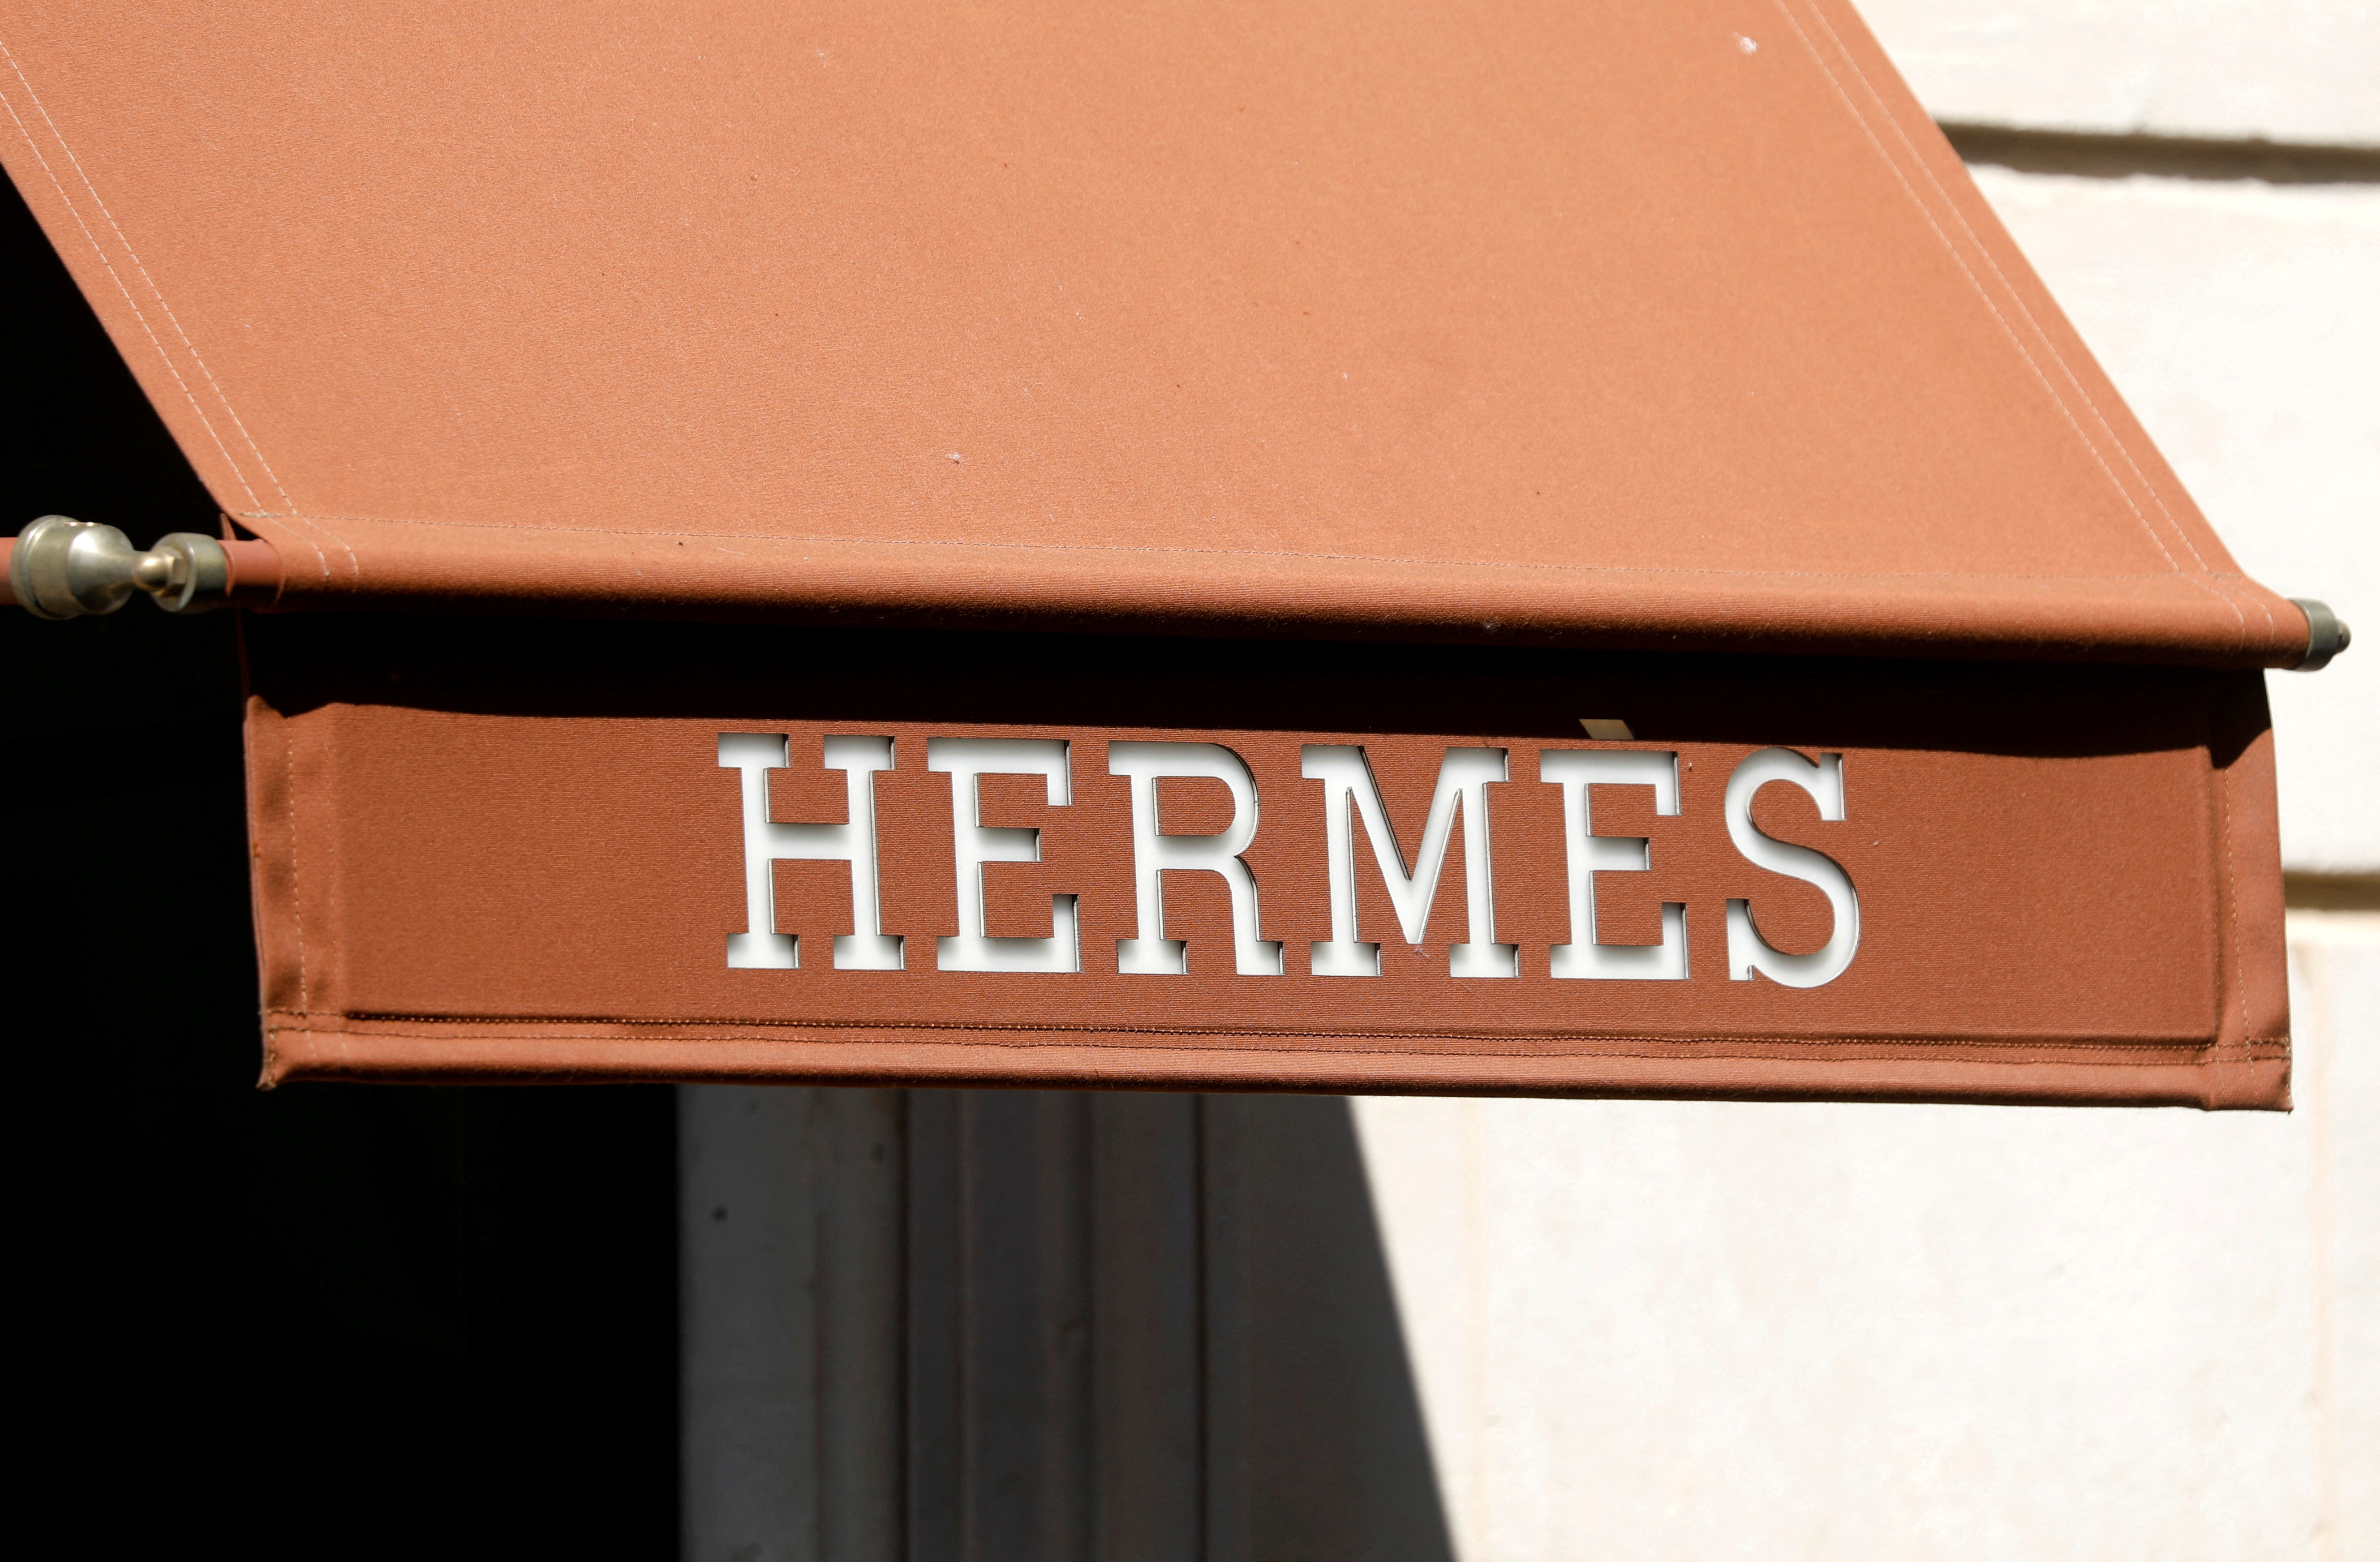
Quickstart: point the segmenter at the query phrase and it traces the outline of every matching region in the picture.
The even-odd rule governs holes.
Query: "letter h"
[[[854,933],[833,938],[833,968],[841,970],[900,970],[904,964],[904,939],[881,933],[874,799],[874,774],[893,769],[892,740],[888,737],[829,736],[824,739],[824,768],[846,773],[847,821],[842,824],[779,823],[770,819],[767,772],[789,766],[789,739],[785,734],[721,733],[718,742],[718,765],[741,771],[747,931],[728,935],[726,964],[730,969],[794,969],[799,965],[797,938],[776,931],[773,864],[782,860],[842,861],[850,866]]]

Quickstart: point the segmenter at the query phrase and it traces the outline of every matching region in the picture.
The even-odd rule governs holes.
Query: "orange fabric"
[[[0,0],[0,154],[213,492],[285,561],[283,604],[532,605],[565,611],[2275,664],[2303,648],[2299,611],[2240,575],[1847,6],[1829,0],[1385,7],[1332,0],[964,6],[945,0],[465,5],[440,0],[209,6]]]
[[[249,621],[252,822],[272,1077],[889,1079],[1183,1088],[1761,1096],[2286,1106],[2289,1061],[2270,745],[2259,676],[2244,672],[1015,636],[287,616]],[[1511,779],[1487,787],[1496,938],[1518,947],[1517,978],[1457,978],[1448,946],[1468,938],[1466,840],[1451,846],[1421,943],[1404,941],[1368,847],[1357,845],[1359,936],[1380,944],[1380,976],[1316,975],[1308,944],[1332,937],[1323,783],[1300,774],[1305,744],[1363,745],[1409,865],[1449,746],[1503,748]],[[1262,804],[1249,864],[1281,975],[1239,974],[1224,880],[1210,872],[1167,875],[1164,937],[1187,940],[1187,975],[1123,975],[1115,941],[1137,936],[1129,782],[1110,771],[1110,741],[1220,743],[1246,761]],[[844,777],[821,767],[822,737],[890,738],[894,768],[874,778],[883,931],[907,938],[903,970],[834,969],[830,938],[855,929],[848,867],[833,862],[780,865],[774,930],[799,937],[800,969],[729,969],[726,938],[747,928],[739,775],[717,758],[720,733],[786,734],[791,763],[770,779],[774,820],[844,823]],[[1040,781],[983,783],[982,823],[1039,829],[1038,860],[987,867],[982,896],[993,936],[1049,935],[1053,894],[1079,896],[1080,971],[978,974],[939,968],[935,938],[957,933],[951,780],[926,768],[928,739],[971,735],[1067,740],[1073,803],[1050,806]],[[1685,905],[1688,980],[1556,980],[1548,951],[1572,938],[1562,790],[1539,780],[1543,754],[1584,749],[1675,752],[1682,809],[1661,817],[1644,787],[1597,788],[1595,830],[1650,841],[1650,869],[1597,874],[1597,937],[1607,944],[1658,941],[1662,903]],[[1727,902],[1743,897],[1775,947],[1806,952],[1835,926],[1817,890],[1749,863],[1730,842],[1722,794],[1738,762],[1777,741],[1842,756],[1847,807],[1833,823],[1791,786],[1770,785],[1754,805],[1760,829],[1840,861],[1857,890],[1860,945],[1840,975],[1812,988],[1730,977]],[[1160,782],[1168,832],[1222,830],[1218,782]],[[1586,741],[1581,713],[1629,720],[1634,743]]]

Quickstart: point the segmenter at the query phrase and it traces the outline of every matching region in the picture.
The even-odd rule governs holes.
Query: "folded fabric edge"
[[[569,532],[531,527],[468,529],[386,521],[345,522],[334,541],[280,517],[245,522],[275,546],[284,561],[276,608],[472,612],[1251,637],[1424,641],[1626,648],[2119,662],[2247,668],[2290,667],[2305,657],[2311,628],[2303,610],[2247,578],[2180,573],[2119,576],[1731,572],[1149,549],[1031,548],[994,544]]]
[[[2186,1106],[2210,1109],[2289,1110],[2289,1062],[2284,1043],[2237,1056],[2122,1063],[1911,1059],[1651,1058],[1608,1054],[1487,1058],[1397,1052],[1390,1084],[1382,1059],[1365,1054],[1113,1046],[889,1040],[798,1042],[642,1037],[619,1039],[422,1035],[294,1025],[268,1029],[261,1087],[311,1080],[540,1084],[747,1082],[1269,1092],[2104,1106]]]

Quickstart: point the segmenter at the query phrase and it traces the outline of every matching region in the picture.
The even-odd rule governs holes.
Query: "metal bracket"
[[[7,561],[8,584],[17,602],[36,617],[56,620],[114,612],[138,589],[146,592],[167,612],[193,612],[222,606],[229,599],[233,571],[224,544],[200,533],[175,533],[163,538],[148,551],[135,550],[124,533],[111,526],[49,515],[31,522],[18,535]]]
[[[2351,642],[2351,630],[2325,603],[2316,599],[2290,599],[2306,616],[2309,627],[2309,643],[2305,658],[2293,665],[2290,671],[2315,672],[2326,666],[2334,657],[2347,649]]]

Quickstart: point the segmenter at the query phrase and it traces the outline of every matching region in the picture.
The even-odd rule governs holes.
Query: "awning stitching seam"
[[[2162,572],[2046,574],[2017,572],[1735,570],[1710,567],[1601,564],[1321,552],[1290,550],[1229,549],[1137,544],[992,541],[961,539],[874,538],[824,534],[674,531],[405,517],[298,515],[291,512],[242,511],[241,519],[293,519],[605,536],[892,547],[938,547],[1046,551],[1178,554],[1224,558],[1253,557],[1595,574],[1702,575],[1757,578],[2071,581],[2192,580],[2192,572],[2179,568]],[[2243,572],[2208,572],[2213,577],[2247,582]]]
[[[2,42],[0,51],[88,194],[200,373],[223,412],[237,430],[266,478],[286,504],[295,503],[156,283],[12,53]],[[259,503],[254,488],[157,333],[126,281],[13,106],[2,93],[0,99],[54,189],[88,240],[156,353],[250,503]],[[299,513],[289,516],[338,544],[348,555],[351,579],[360,575],[359,563],[345,539]],[[315,555],[322,579],[330,579],[327,557],[318,542],[303,538]]]
[[[1731,1036],[1709,1038],[1713,1044],[1845,1047],[1972,1046],[2005,1050],[2023,1045],[2046,1051],[2099,1051],[2134,1055],[2121,1066],[2152,1067],[2201,1067],[2236,1065],[2243,1059],[2220,1056],[2210,1044],[2141,1044],[2131,1045],[2033,1043],[1981,1044],[1896,1043],[1815,1038],[1769,1038]],[[1302,1057],[1335,1055],[1512,1059],[1514,1054],[1456,1051],[1414,1047],[1232,1047],[1211,1048],[1179,1047],[1173,1050],[1216,1050]],[[1717,1052],[1695,1043],[1670,1044],[1697,1046],[1694,1055],[1622,1048],[1647,1047],[1645,1037],[1584,1037],[1575,1039],[1611,1042],[1592,1053],[1536,1054],[1540,1057],[1624,1056],[1654,1060],[1695,1061],[1697,1057],[1730,1058],[1749,1061],[1761,1060],[1761,1054]],[[1045,1042],[984,1041],[973,1045],[1020,1050],[1038,1047],[1108,1050],[1146,1050],[1147,1047],[1081,1039]],[[1829,1060],[1923,1062],[1936,1059],[1878,1050]],[[1979,1056],[1938,1059],[1944,1061],[1984,1062],[2014,1067],[2055,1064],[2052,1059],[2019,1059]],[[1102,1034],[1197,1036],[1207,1033],[1170,1031],[1135,1031],[1128,1027],[1102,1027],[1085,1035]],[[1220,1032],[1219,1035],[1284,1035],[1314,1034],[1322,1039],[1343,1039],[1343,1033]],[[370,1034],[401,1039],[446,1039],[436,1033],[378,1032]],[[2137,1055],[2154,1047],[2166,1052],[2190,1051],[2196,1056],[2143,1058]],[[292,1028],[308,1035],[349,1035],[356,1034],[338,1030],[322,1031],[310,1025]],[[2278,1061],[2287,1056],[2285,1049],[2259,1059],[2252,1052],[2245,1061]],[[2270,1045],[2285,1048],[2287,1038],[2270,1038]],[[946,1027],[954,1030],[996,1030],[1000,1027]],[[936,1029],[929,1026],[889,1027],[885,1029]],[[826,1029],[858,1029],[862,1026],[821,1026]],[[577,1072],[590,1072],[583,1064]]]
[[[1111,1034],[1225,1038],[1245,1035],[1331,1039],[1390,1038],[1414,1034],[1390,1031],[1325,1031],[1258,1026],[1211,1028],[1117,1024],[806,1020],[730,1017],[698,1019],[589,1016],[454,1016],[419,1013],[326,1012],[274,1009],[272,1014],[308,1022],[329,1018],[362,1023],[513,1026],[606,1025],[642,1027],[747,1026],[771,1029],[955,1032],[966,1033],[1090,1035]],[[1862,1046],[2007,1048],[2023,1047],[2070,1051],[2213,1050],[2222,1043],[2198,1040],[2107,1042],[2026,1039],[1901,1040],[1886,1037],[1800,1037],[1742,1034],[1717,1034],[1675,1038],[1673,1045],[1725,1044],[1803,1047]],[[1421,1033],[1458,1040],[1489,1040],[1663,1044],[1669,1039],[1609,1033],[1543,1033],[1446,1029]],[[2263,1037],[2250,1042],[2286,1043],[2287,1037]]]
[[[1812,11],[1868,96],[1877,107],[1929,186],[1935,190],[2024,320],[2136,480],[2202,573],[2215,576],[2188,531],[2173,514],[2159,489],[2140,467],[2128,442],[2112,427],[2096,400],[2031,310],[2021,290],[2009,281],[1987,247],[1969,224],[1957,200],[1943,187],[1925,160],[1919,154],[1898,118],[1892,115],[1856,58],[1839,38],[1821,7]],[[2257,603],[2266,622],[2266,646],[2270,648],[2276,629],[2268,603]],[[2242,645],[2246,638],[2244,619],[2236,601],[2222,593],[2240,622]]]
[[[2018,353],[2108,482],[2177,575],[2191,579],[2129,490],[2116,475],[2095,441],[2086,430],[1948,235],[1828,65],[1785,0],[1774,1],[1809,55],[1904,193]],[[2193,582],[2223,602],[2233,612],[2243,647],[2246,639],[2245,621],[2236,601],[2204,582]],[[2056,356],[2045,334],[2045,346]]]
[[[65,205],[119,290],[163,363],[221,454],[235,478],[254,503],[256,495],[237,458],[232,455],[218,430],[159,338],[144,311],[102,242],[90,225],[30,131],[4,93],[0,93],[0,106],[7,107],[10,118],[51,184],[61,203]],[[61,151],[73,163],[86,190],[104,216],[107,211],[72,152],[13,53],[4,42],[0,42],[0,57],[5,57],[10,69],[24,89],[35,110],[48,126]],[[138,257],[127,244],[127,253],[138,266]],[[148,279],[144,269],[144,280],[148,280],[152,293],[156,291],[153,279]],[[116,227],[117,237],[122,238],[121,228]],[[115,225],[110,216],[110,226]],[[289,497],[282,490],[284,499]]]

